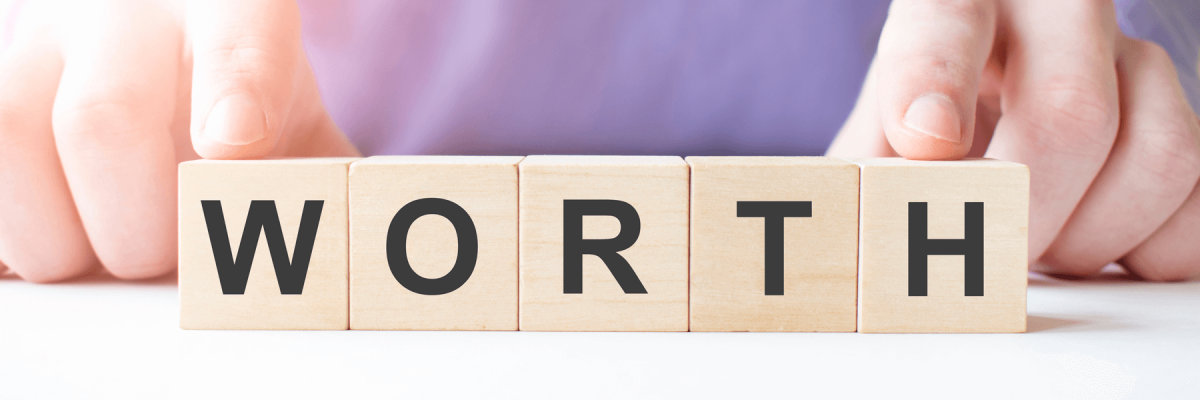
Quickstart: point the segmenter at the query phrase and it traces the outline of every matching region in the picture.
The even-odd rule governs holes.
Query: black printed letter
[[[811,217],[812,211],[811,202],[807,201],[738,201],[737,206],[737,217],[764,217],[765,234],[764,253],[764,279],[765,295],[784,295],[784,219],[788,217]]]
[[[648,293],[630,265],[618,252],[631,247],[640,235],[640,219],[635,209],[628,203],[616,200],[564,200],[563,210],[563,285],[565,294],[575,294],[582,293],[582,255],[593,254],[603,261],[626,294],[643,294]],[[584,215],[599,216],[611,216],[617,218],[621,227],[617,236],[610,239],[582,239],[582,221]]]
[[[457,204],[444,199],[434,198],[424,198],[410,202],[398,211],[390,224],[386,240],[387,259],[392,273],[397,282],[410,291],[425,295],[439,295],[452,292],[462,286],[470,277],[476,264],[478,253],[478,241],[476,229],[468,213]],[[458,247],[457,259],[451,270],[445,276],[435,279],[427,279],[417,274],[409,263],[407,252],[406,243],[410,227],[419,217],[432,214],[440,215],[450,221],[457,233]]]
[[[236,260],[234,261],[220,200],[201,200],[220,283],[224,294],[244,294],[259,238],[259,231],[264,232],[281,293],[301,295],[324,202],[318,199],[305,201],[292,259],[289,261],[275,202],[271,200],[257,200],[251,201]]]
[[[965,279],[964,286],[965,296],[984,296],[983,260],[984,248],[984,202],[967,202],[964,206],[965,229],[963,239],[928,239],[927,202],[909,202],[909,296],[927,296],[928,255],[964,255]]]

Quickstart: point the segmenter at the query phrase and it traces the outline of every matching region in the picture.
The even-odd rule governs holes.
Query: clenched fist
[[[0,203],[0,262],[27,280],[44,283],[74,277],[100,265],[121,278],[146,278],[174,271],[176,264],[176,164],[194,158],[254,158],[268,156],[341,156],[358,154],[325,112],[300,40],[300,17],[295,3],[287,0],[107,1],[29,1],[18,11],[13,39],[0,56]]]
[[[894,0],[873,64],[856,107],[828,153],[835,156],[901,156],[918,159],[956,159],[966,156],[984,156],[1027,164],[1031,169],[1030,260],[1036,271],[1089,276],[1115,260],[1146,280],[1183,280],[1200,273],[1200,192],[1193,191],[1200,176],[1200,126],[1184,95],[1168,53],[1151,43],[1129,38],[1119,32],[1112,1],[1096,0]]]

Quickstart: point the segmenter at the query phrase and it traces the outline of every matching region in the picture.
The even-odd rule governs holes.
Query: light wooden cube
[[[348,268],[347,172],[353,158],[313,158],[253,161],[193,161],[179,164],[179,264],[180,326],[185,329],[312,329],[343,330],[348,328]]]
[[[350,329],[401,330],[517,330],[517,163],[524,157],[414,156],[370,157],[352,165],[350,175],[351,231]]]
[[[692,166],[691,205],[691,274],[690,311],[692,331],[816,331],[853,332],[856,328],[856,315],[859,170],[857,165],[843,160],[819,157],[688,157],[687,162]]]
[[[861,168],[859,332],[1024,332],[1026,328],[1026,296],[1028,261],[1028,243],[1029,170],[1024,165],[1003,161],[980,159],[945,162],[892,159],[855,159]]]
[[[520,165],[520,329],[550,331],[686,331],[688,327],[688,204],[689,168],[681,158],[661,156],[529,156]],[[606,257],[605,262],[598,256],[580,251],[593,251]],[[615,214],[629,223],[623,225]]]

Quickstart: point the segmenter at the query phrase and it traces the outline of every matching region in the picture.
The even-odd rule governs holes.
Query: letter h
[[[964,255],[965,280],[964,285],[965,296],[984,296],[984,241],[983,214],[984,202],[965,202],[964,207],[964,219],[965,223],[963,239],[928,239],[928,231],[927,202],[910,202],[908,207],[909,219],[908,246],[909,296],[927,296],[928,288],[928,255]]]

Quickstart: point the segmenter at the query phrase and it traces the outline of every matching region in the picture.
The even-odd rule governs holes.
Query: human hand
[[[300,16],[295,3],[287,0],[109,1],[29,1],[19,13],[12,42],[0,56],[0,194],[0,261],[25,279],[40,283],[68,279],[101,264],[116,277],[135,279],[165,274],[176,269],[176,163],[200,157],[228,159],[273,156],[345,156],[358,154],[326,114],[300,40]]]
[[[957,159],[966,156],[983,156],[1027,164],[1031,171],[1029,254],[1034,271],[1080,276],[1093,274],[1114,260],[1145,280],[1184,280],[1200,272],[1200,191],[1193,191],[1200,176],[1200,123],[1185,99],[1169,55],[1155,44],[1126,37],[1118,29],[1112,2],[1096,0],[1051,1],[1033,0],[895,0],[892,6],[871,68],[856,107],[827,153],[832,156],[871,157],[900,155],[913,159]]]

